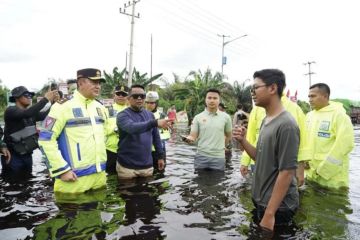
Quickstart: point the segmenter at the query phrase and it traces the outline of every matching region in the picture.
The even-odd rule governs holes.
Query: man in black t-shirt
[[[46,117],[50,109],[50,108],[46,111],[41,111],[49,101],[53,103],[59,95],[57,90],[47,92],[44,97],[37,103],[31,106],[32,100],[34,93],[29,91],[23,86],[20,86],[13,89],[10,96],[9,101],[15,103],[15,106],[10,106],[5,110],[4,117],[5,122],[4,135],[4,140],[11,154],[11,157],[9,161],[2,157],[1,161],[3,173],[18,173],[20,172],[31,173],[32,169],[32,151],[38,147],[37,142],[37,135],[36,122],[41,121]]]

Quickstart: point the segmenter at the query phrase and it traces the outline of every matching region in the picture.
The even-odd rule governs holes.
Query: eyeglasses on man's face
[[[259,88],[269,86],[265,84],[262,85],[253,85],[250,87],[250,91],[251,93],[255,93],[255,91]]]
[[[129,95],[128,94],[124,92],[115,92],[116,95],[119,96],[125,97]]]
[[[146,95],[144,94],[132,94],[129,96],[135,99],[139,99],[139,98],[143,100],[144,98],[145,100]]]

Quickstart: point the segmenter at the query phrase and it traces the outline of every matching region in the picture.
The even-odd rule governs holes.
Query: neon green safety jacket
[[[168,140],[171,136],[170,132],[169,130],[159,129],[159,132],[161,140]],[[153,113],[156,120],[159,119],[160,119],[160,113],[157,109],[157,111]]]
[[[346,114],[342,104],[330,101],[329,105],[319,110],[313,110],[306,115],[307,143],[306,154],[307,152],[307,158],[310,159],[310,169],[306,171],[307,179],[314,181],[323,186],[334,188],[344,187],[348,187],[349,181],[349,159],[348,155],[352,150],[354,146],[354,138],[353,127],[350,118]]]
[[[108,117],[109,115],[108,123],[106,127],[106,133],[107,137],[106,142],[106,149],[114,153],[117,153],[119,137],[117,125],[116,120],[117,114],[122,111],[128,107],[127,105],[120,105],[116,103],[115,102],[109,110],[108,108]]]
[[[107,111],[104,106],[95,100],[86,99],[76,90],[73,98],[54,109],[51,109],[49,115],[43,122],[40,130],[39,139],[39,145],[45,156],[48,169],[52,177],[56,177],[70,170],[72,170],[78,177],[87,176],[96,173],[100,173],[105,170],[106,162],[105,137],[105,124],[107,124]]]
[[[308,160],[305,155],[306,132],[305,129],[305,115],[300,107],[295,103],[289,100],[286,96],[282,96],[281,100],[282,104],[286,111],[287,111],[293,116],[297,123],[300,130],[300,141],[298,157],[298,161],[303,161]],[[262,122],[266,115],[265,109],[261,107],[254,106],[250,113],[248,125],[246,138],[248,142],[254,146],[256,146],[259,135]],[[241,158],[241,165],[248,166],[251,164],[254,164],[254,162],[246,152],[244,151]]]

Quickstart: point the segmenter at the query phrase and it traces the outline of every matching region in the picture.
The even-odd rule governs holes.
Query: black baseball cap
[[[100,80],[100,82],[106,82],[106,81],[101,75],[101,71],[97,69],[91,68],[85,68],[87,69],[82,69],[77,71],[77,79],[82,78],[87,78],[91,80]]]
[[[33,92],[28,91],[28,89],[26,87],[22,86],[17,86],[19,87],[15,87],[11,92],[11,96],[9,98],[9,102],[15,102],[15,99],[20,97],[26,93],[31,94],[33,96],[36,94]]]

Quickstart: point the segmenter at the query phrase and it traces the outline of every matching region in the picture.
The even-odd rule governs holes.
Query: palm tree
[[[224,84],[222,74],[218,72],[213,75],[210,69],[207,69],[203,74],[200,69],[196,72],[191,70],[182,87],[174,90],[175,97],[184,101],[185,105],[185,110],[186,108],[188,115],[190,123],[195,115],[199,113],[204,109],[205,105],[205,99],[206,91],[210,88],[222,89],[226,85]]]
[[[235,96],[236,96],[237,101],[238,105],[239,103],[243,105],[244,109],[244,111],[249,112],[251,111],[252,107],[252,99],[250,90],[251,86],[246,84],[248,83],[246,82],[250,81],[250,79],[246,79],[246,80],[240,83],[237,81],[234,82],[233,87]]]
[[[122,71],[118,71],[118,67],[114,67],[112,75],[105,72],[104,70],[104,74],[106,82],[102,85],[102,92],[101,96],[104,97],[111,97],[113,89],[118,85],[126,85],[128,84],[127,75],[128,77],[128,72],[125,67]],[[142,85],[146,87],[151,83],[162,76],[162,73],[154,76],[150,78],[147,77],[147,73],[142,74],[134,68],[133,75],[133,84],[138,84]]]
[[[106,71],[102,71],[104,72],[105,81],[106,81],[102,86],[101,96],[104,97],[110,97],[112,96],[112,92],[116,85],[127,85],[127,81],[126,78],[127,72],[125,67],[122,71],[118,71],[118,67],[114,67],[113,72],[114,73],[110,74],[106,73]]]
[[[133,84],[139,84],[145,87],[149,86],[151,83],[159,78],[164,74],[161,73],[156,75],[149,78],[147,77],[147,73],[142,74],[134,68],[133,75]]]

